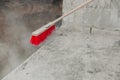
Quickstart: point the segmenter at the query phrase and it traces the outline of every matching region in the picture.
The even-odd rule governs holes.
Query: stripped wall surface
[[[71,25],[74,23],[79,26],[81,25],[83,27],[98,27],[103,29],[106,28],[104,29],[115,30],[120,30],[120,0],[94,0],[91,4],[86,6],[86,7],[81,10],[77,11],[75,14],[71,15],[68,17],[64,19],[64,23],[64,24]],[[87,0],[64,0],[64,8],[63,13],[65,13],[72,9],[83,2]],[[67,20],[68,22],[69,23],[65,23]]]

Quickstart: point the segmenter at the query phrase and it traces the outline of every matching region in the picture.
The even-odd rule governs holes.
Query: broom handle
[[[69,15],[83,7],[93,1],[94,0],[87,0],[87,1],[78,6],[72,10],[60,17],[52,22],[50,22],[51,24],[52,25],[63,19],[65,17]]]
[[[94,0],[87,0],[87,1],[83,3],[77,7],[67,13],[55,20],[51,22],[50,22],[42,27],[33,32],[32,35],[38,35],[42,32],[48,28],[50,28],[48,27],[56,23],[61,20],[65,17],[71,14],[81,8],[93,1]]]

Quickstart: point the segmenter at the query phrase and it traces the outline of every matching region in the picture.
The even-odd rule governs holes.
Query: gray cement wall
[[[89,5],[88,5],[81,10],[80,10],[69,16],[64,19],[63,22],[64,25],[73,25],[74,27],[73,23],[74,23],[80,27],[80,26],[85,27],[94,27],[109,29],[116,30],[120,30],[120,0],[94,0],[94,2],[93,2]],[[63,4],[64,10],[63,8],[63,13],[65,13],[72,9],[83,2],[87,0],[64,0]]]

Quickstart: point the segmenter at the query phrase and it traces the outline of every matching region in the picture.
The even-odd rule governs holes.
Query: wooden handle
[[[78,6],[72,10],[67,13],[63,15],[57,19],[51,22],[40,28],[33,32],[32,35],[36,35],[36,36],[43,32],[44,31],[49,28],[49,26],[53,25],[64,18],[65,17],[80,9],[87,5],[88,4],[94,0],[87,0],[87,1]]]
[[[50,23],[54,24],[61,20],[62,19],[67,16],[80,9],[81,8],[82,8],[94,0],[87,0],[87,1],[78,6],[72,10],[60,17],[52,22]]]

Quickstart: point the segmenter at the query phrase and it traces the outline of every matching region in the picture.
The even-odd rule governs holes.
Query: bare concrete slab
[[[50,37],[48,39],[40,49],[27,60],[20,66],[4,78],[1,80],[120,80],[120,36],[119,32],[113,32],[105,30],[95,29],[94,27],[92,34],[89,33],[89,29],[87,28],[84,29],[84,32],[79,30],[75,28],[70,28],[68,29],[64,27],[65,28],[60,27],[62,28],[53,33],[54,34]]]

